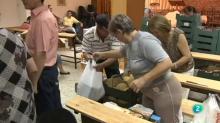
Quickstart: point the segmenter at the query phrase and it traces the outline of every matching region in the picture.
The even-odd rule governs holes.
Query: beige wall
[[[127,12],[127,0],[111,0],[111,15],[113,16],[119,14],[126,14]]]
[[[26,13],[23,5],[21,1],[22,0],[0,0],[0,27],[2,27],[17,26],[23,23],[25,21],[26,17]]]
[[[53,10],[54,14],[55,14],[60,17],[63,17],[65,14],[67,10],[73,10],[77,12],[78,6],[88,6],[86,5],[91,4],[91,0],[66,0],[66,6],[57,6],[57,0],[45,0],[45,4],[48,5],[48,4],[52,5]]]
[[[0,27],[16,26],[21,25],[25,20],[27,18],[25,17],[30,15],[28,11],[25,11],[24,7],[21,1],[22,0],[0,0]],[[78,6],[83,5],[81,6],[86,6],[89,4],[91,4],[91,0],[66,0],[66,6],[57,6],[57,0],[45,0],[45,5],[51,4],[54,12],[57,16],[62,17],[64,16],[67,10],[71,9],[76,11],[78,7]]]

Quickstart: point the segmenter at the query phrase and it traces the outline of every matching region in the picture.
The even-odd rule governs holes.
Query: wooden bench
[[[183,74],[175,73],[174,73],[176,78],[180,81],[182,85],[190,88],[195,88],[199,90],[204,91],[211,93],[220,93],[220,81],[207,79],[199,77],[192,76]]]
[[[98,122],[115,123],[151,123],[151,122],[138,118],[135,117],[113,109],[107,107],[102,104],[86,98],[85,97],[77,96],[75,98],[67,103],[66,106],[74,110],[79,113],[88,117]],[[182,104],[181,106],[183,114],[188,116],[193,118],[194,114],[192,109],[195,104],[199,104],[201,103],[190,100],[184,99],[182,100]]]
[[[71,39],[76,37],[76,34],[70,33],[60,32],[62,33],[58,33],[58,34],[60,38],[64,38]]]
[[[10,31],[17,32],[21,33],[29,31],[26,29],[22,29],[18,27],[8,27],[10,28],[6,28]]]
[[[181,106],[183,114],[189,116],[189,117],[193,117],[194,115],[193,110],[193,106],[196,104],[202,104],[200,103],[195,101],[184,99],[182,101],[182,105]]]
[[[201,60],[209,61],[214,62],[219,62],[220,64],[220,55],[209,54],[196,52],[191,52],[193,57],[193,58]]]
[[[76,37],[76,34],[68,33],[63,32],[58,34],[60,38],[64,38],[71,39]],[[27,29],[22,29],[18,27],[8,27],[7,29],[11,31],[22,33],[28,31]]]
[[[82,114],[80,115],[83,115],[92,119],[98,122],[111,123],[150,123],[152,122],[142,119],[138,118],[128,114],[112,109],[107,107],[102,104],[92,100],[88,99],[84,97],[78,96],[76,96],[73,100],[69,101],[66,105],[68,107],[75,110],[77,112]]]

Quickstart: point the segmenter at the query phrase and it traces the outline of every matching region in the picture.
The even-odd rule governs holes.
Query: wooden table
[[[196,104],[201,104],[201,103],[194,101],[186,99],[183,99],[182,101],[182,105],[181,106],[183,114],[189,116],[193,118],[194,117],[193,106]]]
[[[215,62],[219,62],[220,64],[220,55],[209,54],[196,52],[191,52],[193,57],[193,58],[207,61]]]
[[[59,33],[59,37],[62,38],[67,38],[69,42],[70,41],[73,41],[74,57],[67,55],[61,55],[61,56],[69,58],[73,58],[74,60],[74,62],[67,60],[62,60],[65,61],[70,62],[75,64],[75,69],[77,69],[77,63],[79,63],[81,62],[77,60],[79,60],[76,56],[76,51],[77,53],[76,48],[75,42],[76,34],[61,32],[63,33]]]
[[[77,53],[75,43],[76,34],[68,33],[64,33],[66,32],[62,33],[64,32],[58,34],[60,38],[66,38],[69,40],[67,41],[72,41],[73,42],[74,56],[73,57],[71,56],[65,55],[61,55],[61,56],[69,58],[73,58],[74,60],[74,62],[67,60],[63,60],[69,62],[76,64],[75,65],[75,69],[77,69],[77,63],[81,62],[76,60],[78,60],[76,56],[76,51]],[[7,28],[7,29],[14,32],[25,33],[23,32],[28,32],[28,30],[19,28],[20,27],[11,27]]]
[[[176,77],[181,83],[183,86],[195,88],[200,90],[204,90],[208,92],[216,93],[220,94],[220,81],[212,80],[199,77],[192,76],[183,74],[175,73],[174,73]]]
[[[8,31],[12,31],[22,33],[28,31],[27,29],[22,29],[18,27],[10,27],[6,29],[10,30]]]
[[[94,101],[81,96],[77,96],[72,100],[70,101],[66,104],[67,106],[68,107],[75,110],[77,112],[98,122],[111,123],[152,123],[146,120],[142,119],[141,119],[125,113],[109,108],[100,103]]]

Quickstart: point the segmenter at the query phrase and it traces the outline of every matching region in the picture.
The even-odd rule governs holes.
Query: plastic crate
[[[188,42],[190,42],[191,45],[193,42],[192,38],[193,40],[193,35],[192,31],[190,31],[186,29],[182,29],[183,32],[184,30],[184,33]]]
[[[208,72],[201,70],[199,70],[197,74],[198,78],[199,77],[215,80],[220,81],[220,72]]]
[[[218,36],[217,49],[217,53],[215,54],[220,54],[220,29],[219,28],[215,30],[219,31],[218,32],[219,38]]]
[[[109,87],[104,81],[103,83],[105,90],[105,94],[104,101],[107,102],[105,101],[110,101],[114,102],[120,106],[126,108],[128,108],[136,104],[141,102],[142,94],[140,93],[135,93],[133,90],[129,89],[125,91],[122,91],[112,87]]]
[[[219,43],[219,30],[209,31],[202,29],[197,28],[194,34],[193,39],[193,51],[207,53],[215,54],[219,54],[220,52],[218,52],[217,48],[219,44],[218,41]]]
[[[201,19],[200,15],[188,16],[178,14],[176,15],[177,23],[178,28],[179,27],[193,29],[191,28],[196,28],[200,26],[201,26]]]
[[[214,64],[211,62],[198,59],[194,59],[195,67],[195,69],[203,69],[209,67],[207,66]]]
[[[194,33],[196,28],[201,26],[200,15],[188,16],[186,16],[178,14],[176,15],[177,23],[177,27],[184,31],[184,32],[186,35],[187,41],[188,39],[189,44],[192,44],[193,43],[192,40]]]

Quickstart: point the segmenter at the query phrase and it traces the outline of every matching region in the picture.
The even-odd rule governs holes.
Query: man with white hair
[[[37,69],[33,59],[30,55],[26,46],[22,39],[16,35],[15,35],[6,29],[4,29],[10,25],[14,26],[20,22],[13,21],[8,22],[9,23],[0,24],[0,122],[13,123],[35,123],[36,117],[36,113],[35,109],[33,84],[34,80],[33,76],[36,76]],[[7,16],[2,19],[8,20]],[[16,20],[16,17],[12,18],[13,17],[9,18]],[[0,3],[3,4],[5,3]]]

